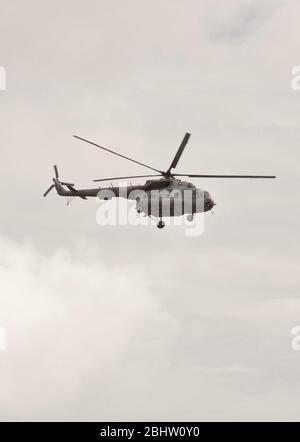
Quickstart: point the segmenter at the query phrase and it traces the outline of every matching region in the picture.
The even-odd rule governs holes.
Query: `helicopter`
[[[167,170],[163,171],[107,148],[77,135],[72,135],[77,139],[103,150],[151,170],[153,174],[116,177],[95,179],[94,182],[100,182],[131,179],[138,178],[148,178],[145,184],[122,186],[100,187],[88,189],[75,189],[75,184],[59,180],[58,168],[55,164],[54,169],[55,176],[53,179],[53,183],[46,191],[43,196],[46,197],[54,187],[59,195],[70,198],[77,197],[85,200],[89,197],[97,197],[104,200],[115,198],[125,198],[136,201],[136,211],[155,220],[159,229],[161,229],[166,225],[162,218],[187,215],[187,220],[192,222],[196,213],[211,211],[216,205],[209,192],[198,188],[189,181],[182,181],[183,177],[192,178],[197,178],[272,179],[277,177],[273,175],[235,175],[176,173],[174,171],[190,138],[191,134],[187,132],[184,136],[182,141],[170,165]]]

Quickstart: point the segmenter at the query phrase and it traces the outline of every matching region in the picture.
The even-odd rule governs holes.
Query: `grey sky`
[[[1,5],[0,26],[0,64],[7,69],[7,91],[0,91],[0,117],[2,213],[0,220],[0,326],[7,327],[7,352],[0,352],[0,418],[39,419],[241,419],[299,419],[300,353],[291,351],[291,328],[300,323],[299,281],[299,198],[300,94],[291,89],[291,69],[299,63],[299,1],[192,1],[57,1],[45,2],[12,0]],[[57,164],[62,178],[89,187],[93,178],[147,172],[143,168],[94,149],[72,138],[74,132],[162,169],[168,166],[186,130],[193,134],[178,167],[178,172],[277,174],[277,181],[193,180],[199,187],[209,190],[217,204],[215,214],[206,216],[204,236],[187,238],[182,227],[171,227],[160,231],[154,227],[99,227],[95,221],[97,202],[76,200],[69,206],[52,192],[45,201],[41,196],[51,182],[53,164]]]

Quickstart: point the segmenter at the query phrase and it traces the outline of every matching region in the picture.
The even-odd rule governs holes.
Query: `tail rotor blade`
[[[43,195],[45,198],[51,190],[56,186],[53,185],[55,184],[51,185]]]
[[[58,170],[56,165],[54,165],[54,170],[56,179],[60,178],[59,177]]]

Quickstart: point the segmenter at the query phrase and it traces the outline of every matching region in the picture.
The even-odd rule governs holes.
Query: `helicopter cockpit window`
[[[170,189],[169,191],[170,195],[170,198],[175,199],[175,198],[177,199],[179,198],[181,193],[178,191],[174,191],[174,189]]]

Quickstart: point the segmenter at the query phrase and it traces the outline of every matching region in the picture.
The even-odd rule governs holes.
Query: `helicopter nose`
[[[209,210],[214,209],[212,208],[216,205],[213,199],[211,197],[208,202]]]

